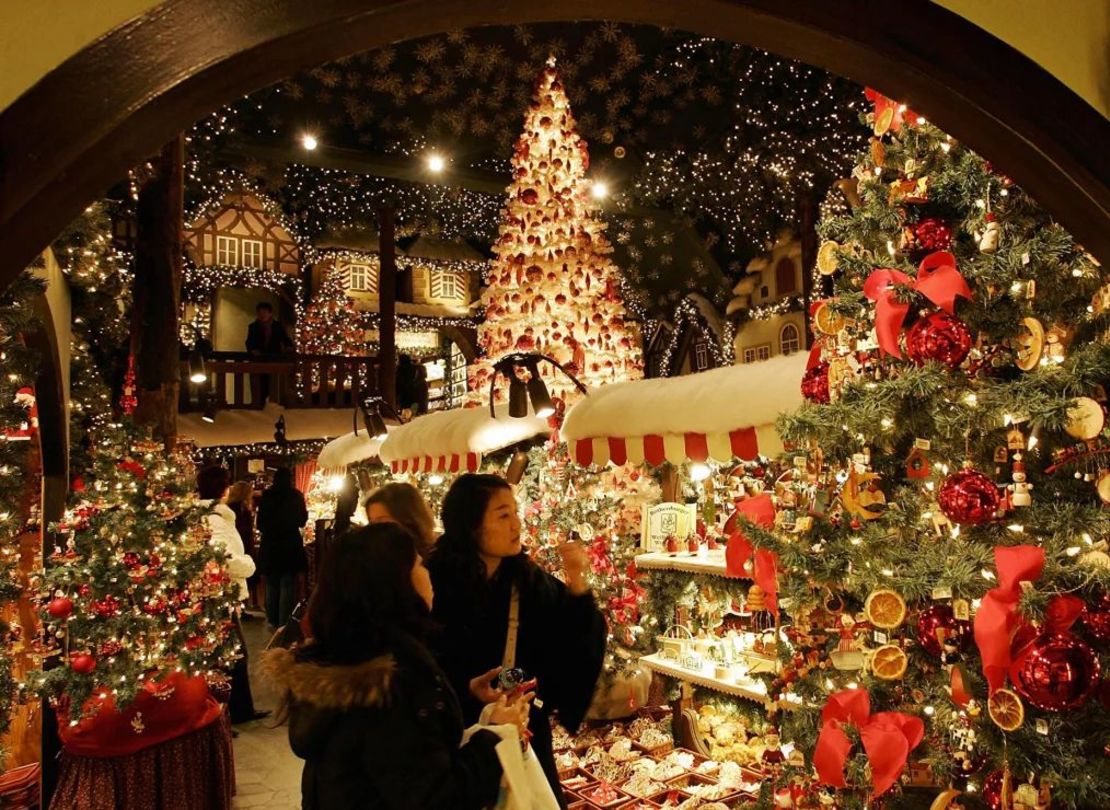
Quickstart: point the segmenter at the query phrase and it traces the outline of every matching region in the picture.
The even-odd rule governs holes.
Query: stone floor
[[[252,808],[266,808],[270,810],[297,810],[301,809],[300,782],[303,761],[293,755],[288,744],[286,727],[272,728],[272,718],[236,726],[239,736],[234,742],[237,793],[233,807],[237,810]],[[274,709],[276,704],[276,696],[256,672],[258,657],[269,638],[265,622],[258,613],[258,618],[243,623],[244,633],[248,644],[252,689],[257,709]]]

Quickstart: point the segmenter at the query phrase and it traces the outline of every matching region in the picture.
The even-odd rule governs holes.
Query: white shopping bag
[[[559,810],[559,804],[533,751],[522,755],[519,731],[514,725],[501,725],[489,726],[473,725],[465,731],[463,740],[464,745],[477,730],[484,729],[495,733],[502,738],[496,749],[503,771],[501,790],[497,801],[490,810]]]

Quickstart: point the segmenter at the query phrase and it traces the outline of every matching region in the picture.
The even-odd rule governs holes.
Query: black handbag
[[[265,649],[283,648],[288,649],[303,642],[306,638],[300,623],[307,608],[307,600],[301,600],[294,608],[287,623],[278,629],[267,644]]]

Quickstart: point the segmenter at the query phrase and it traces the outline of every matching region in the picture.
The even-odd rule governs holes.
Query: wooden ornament
[[[1065,429],[1069,436],[1082,440],[1088,440],[1093,439],[1101,433],[1105,425],[1105,413],[1101,405],[1091,397],[1078,397],[1073,406],[1068,412],[1068,422]]]
[[[1016,356],[1016,366],[1023,371],[1030,371],[1037,367],[1043,354],[1045,345],[1045,332],[1042,324],[1036,318],[1028,317],[1022,320],[1022,330],[1014,340]]]
[[[1105,504],[1110,505],[1110,470],[1102,470],[1099,475],[1096,481],[1096,490],[1101,501]]]

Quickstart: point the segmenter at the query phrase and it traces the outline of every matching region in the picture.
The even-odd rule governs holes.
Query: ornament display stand
[[[697,670],[683,667],[679,662],[665,658],[658,652],[640,658],[640,664],[651,671],[673,678],[687,684],[696,685],[729,695],[746,699],[770,708],[773,702],[767,692],[766,687],[761,681],[747,680],[737,682],[716,678],[707,666]]]
[[[749,577],[736,577],[727,573],[724,548],[713,550],[703,550],[696,554],[680,553],[676,555],[665,552],[651,552],[637,555],[634,562],[639,570],[665,570],[678,571],[695,574],[704,574],[735,579],[749,579]]]

